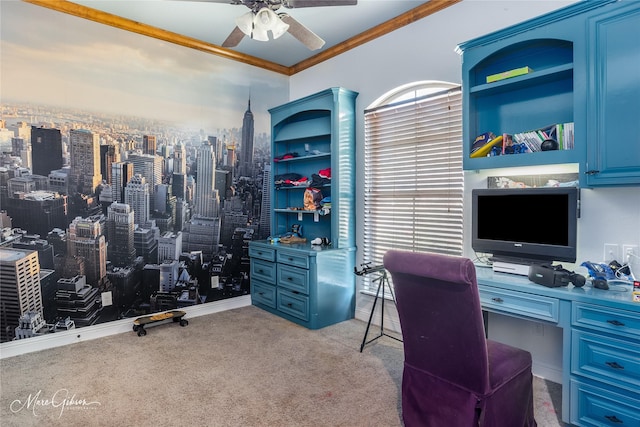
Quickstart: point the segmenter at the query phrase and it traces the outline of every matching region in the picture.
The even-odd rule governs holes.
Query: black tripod
[[[389,335],[384,332],[384,314],[385,292],[385,285],[388,286],[394,303],[397,307],[395,296],[392,288],[389,284],[387,272],[382,265],[371,267],[370,263],[362,264],[362,270],[353,269],[356,275],[365,275],[373,273],[377,273],[379,276],[372,280],[373,284],[377,281],[378,285],[374,302],[371,311],[362,343],[359,351],[362,352],[365,345],[370,343],[383,336],[386,336],[401,342],[403,341],[396,337]],[[381,307],[381,314],[380,331],[378,335],[368,341],[367,340],[368,335],[375,309],[379,298],[382,298]]]

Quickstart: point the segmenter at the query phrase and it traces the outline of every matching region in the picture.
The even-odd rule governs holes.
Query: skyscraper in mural
[[[128,158],[129,162],[133,163],[134,174],[141,174],[149,185],[150,199],[150,206],[155,206],[155,186],[162,183],[163,163],[163,158],[157,155],[145,154],[130,154]]]
[[[70,134],[70,191],[72,191],[87,195],[94,194],[96,189],[102,180],[102,176],[100,172],[100,156],[99,135],[84,129],[71,129]]]
[[[270,216],[271,208],[270,186],[271,178],[271,165],[267,164],[264,168],[263,173],[262,195],[260,216],[260,220],[259,224],[260,228],[260,234],[257,238],[265,239],[271,235],[271,214]]]
[[[2,298],[0,309],[0,342],[9,341],[13,336],[13,330],[17,327],[20,316],[27,311],[33,311],[42,313],[43,308],[40,281],[40,268],[38,258],[38,252],[20,249],[4,248],[0,249],[0,287]]]
[[[157,141],[156,136],[150,135],[143,135],[143,153],[146,154],[155,155],[157,150]]]
[[[173,171],[171,183],[172,185],[172,194],[178,198],[184,200],[186,189],[186,151],[184,145],[180,143],[174,144],[173,157]]]
[[[63,164],[62,137],[59,129],[51,129],[32,126],[31,131],[32,161],[32,174],[39,175],[48,176],[51,171],[62,168]]]
[[[239,176],[252,176],[253,172],[253,161],[254,127],[254,117],[251,108],[251,103],[249,98],[247,111],[244,114],[242,129],[242,138],[240,152],[240,169]]]
[[[144,177],[139,174],[135,174],[126,185],[125,192],[125,203],[129,205],[134,212],[134,223],[140,225],[145,226],[149,219],[150,205],[150,191],[149,186]]]
[[[112,170],[111,177],[111,186],[113,194],[112,199],[115,202],[124,203],[124,189],[134,173],[134,165],[130,162],[118,162],[111,165]]]
[[[112,184],[112,164],[116,163],[121,161],[120,146],[117,144],[104,144],[100,146],[100,163],[101,167],[100,169],[102,176],[103,180],[109,184]]]
[[[83,218],[78,217],[73,220],[69,226],[67,237],[68,248],[67,252],[73,256],[83,257],[85,264],[85,271],[87,283],[95,287],[100,287],[103,283],[106,277],[107,247],[105,237],[102,233],[101,217]]]
[[[107,226],[108,246],[107,251],[108,257],[114,266],[121,267],[125,267],[132,264],[136,256],[136,251],[134,245],[134,214],[129,205],[123,203],[115,202],[107,208]]]
[[[195,214],[203,217],[212,218],[217,217],[217,207],[215,204],[215,171],[216,167],[215,163],[214,148],[212,144],[208,141],[204,141],[197,150],[197,170],[195,203]]]

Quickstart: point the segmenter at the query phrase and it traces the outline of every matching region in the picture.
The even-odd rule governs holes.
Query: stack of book
[[[563,123],[551,125],[546,127],[534,130],[518,133],[511,135],[503,135],[503,154],[508,153],[509,140],[513,140],[513,143],[522,144],[527,147],[529,152],[535,152],[542,151],[542,143],[546,140],[555,140],[558,145],[557,150],[569,150],[574,148],[574,122],[567,123]]]

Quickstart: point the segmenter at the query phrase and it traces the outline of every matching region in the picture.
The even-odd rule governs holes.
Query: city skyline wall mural
[[[0,302],[1,342],[73,327],[80,327],[249,294],[247,242],[270,236],[268,212],[261,210],[264,202],[265,167],[270,161],[270,118],[267,110],[288,101],[288,82],[286,76],[18,1],[0,2],[1,45],[0,86],[0,261],[2,269]]]

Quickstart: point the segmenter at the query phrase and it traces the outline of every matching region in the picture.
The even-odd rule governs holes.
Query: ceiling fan
[[[357,0],[203,0],[220,3],[230,3],[236,5],[245,5],[251,11],[236,18],[236,26],[223,43],[223,47],[236,47],[246,35],[256,40],[265,41],[269,40],[268,32],[271,31],[273,40],[288,32],[311,50],[318,50],[324,45],[325,41],[287,13],[276,12],[282,7],[290,9],[308,7],[357,5]]]

